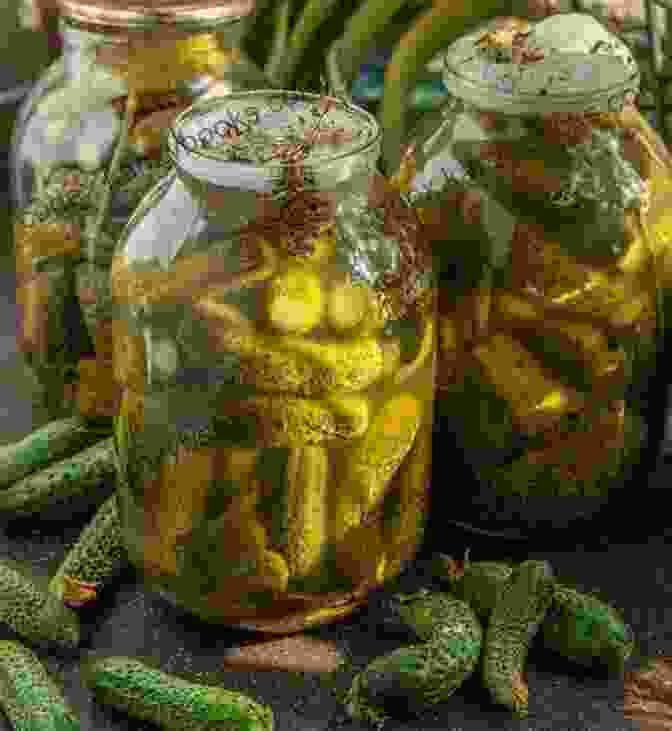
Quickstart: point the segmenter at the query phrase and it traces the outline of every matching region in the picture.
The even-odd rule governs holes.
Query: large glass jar
[[[444,79],[452,100],[439,112],[422,119],[402,165],[440,265],[440,338],[435,490],[447,499],[439,514],[469,527],[515,538],[563,536],[571,541],[583,527],[593,536],[616,527],[614,505],[623,519],[633,515],[636,488],[640,498],[663,435],[666,397],[662,347],[672,284],[672,157],[632,103],[638,88],[638,69],[626,46],[590,16],[568,13],[533,23],[515,18],[499,18],[456,41],[446,53]],[[606,524],[590,523],[599,516],[609,516]]]
[[[18,113],[11,153],[12,196],[15,209],[15,246],[17,270],[18,343],[41,394],[47,418],[78,410],[86,415],[111,417],[117,402],[109,364],[112,320],[108,279],[114,241],[140,198],[170,167],[161,152],[161,131],[197,97],[225,93],[259,83],[259,75],[242,61],[236,46],[243,16],[252,9],[252,0],[180,3],[175,0],[122,0],[60,0],[63,56],[46,71]]]
[[[115,335],[115,367],[124,391],[114,430],[121,470],[120,511],[127,553],[152,586],[177,605],[208,620],[270,632],[286,632],[346,615],[362,602],[370,590],[398,573],[413,555],[422,537],[430,459],[434,381],[436,296],[431,258],[414,211],[376,171],[380,132],[372,115],[335,97],[256,90],[198,103],[176,119],[168,145],[176,167],[141,203],[120,240],[112,267],[112,288],[120,330]]]

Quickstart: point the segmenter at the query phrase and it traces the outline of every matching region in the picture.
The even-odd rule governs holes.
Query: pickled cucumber
[[[274,276],[268,287],[268,319],[272,328],[282,333],[300,335],[308,333],[319,325],[323,317],[325,308],[324,296],[320,276],[306,267],[289,267],[284,273]]]
[[[375,338],[368,337],[346,342],[315,342],[295,336],[274,337],[241,330],[229,329],[216,333],[217,345],[225,351],[237,354],[241,358],[240,377],[243,384],[256,386],[259,390],[274,392],[278,391],[305,396],[317,396],[338,391],[358,391],[366,389],[381,377],[384,362],[382,348]]]
[[[362,282],[345,279],[334,284],[328,294],[326,306],[327,318],[330,326],[338,332],[346,333],[351,331],[360,332],[372,332],[384,326],[385,320],[374,291],[367,285]]]
[[[323,447],[294,447],[290,452],[288,468],[288,541],[287,552],[289,572],[293,576],[305,576],[314,571],[320,562],[323,546],[327,537],[327,489],[329,474],[328,454]]]
[[[254,440],[272,447],[315,445],[355,439],[363,435],[369,424],[369,405],[366,399],[354,395],[336,396],[322,400],[306,399],[280,395],[261,395],[238,402],[225,402],[220,412],[220,420],[227,420],[231,431],[235,431],[236,418],[247,419],[245,431],[254,435]]]
[[[147,565],[163,573],[173,574],[177,573],[177,544],[191,533],[195,517],[203,513],[208,493],[215,476],[216,448],[187,449],[180,447],[174,456],[166,458],[162,464],[159,477],[145,486],[145,532],[143,537],[144,559]]]
[[[421,402],[409,393],[403,393],[389,399],[375,416],[368,431],[349,456],[344,482],[336,497],[336,516],[334,521],[339,539],[346,536],[349,530],[360,523],[367,513],[380,505],[388,485],[411,449],[422,420],[423,412]]]
[[[397,475],[398,493],[394,502],[394,511],[392,515],[388,514],[385,519],[384,528],[386,551],[388,562],[385,568],[385,578],[391,577],[399,573],[403,567],[403,562],[412,558],[414,552],[421,543],[428,514],[428,499],[432,444],[432,429],[426,426],[421,426],[412,448]]]
[[[580,412],[584,404],[579,392],[555,380],[546,372],[538,361],[515,339],[497,332],[485,344],[475,347],[473,352],[488,378],[502,398],[509,404],[520,427],[528,433],[535,433],[541,430],[552,428],[566,415]]]

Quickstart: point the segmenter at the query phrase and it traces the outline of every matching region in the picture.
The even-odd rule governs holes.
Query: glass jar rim
[[[112,30],[153,30],[163,26],[184,25],[203,27],[238,21],[252,13],[255,7],[255,0],[57,0],[62,16],[68,20],[86,27],[106,28]]]
[[[546,48],[533,49],[541,52],[541,57],[525,62],[493,60],[479,54],[477,47],[484,38],[496,31],[496,19],[491,23],[482,24],[472,32],[454,41],[443,55],[442,80],[447,90],[454,96],[485,110],[507,114],[546,114],[560,112],[618,111],[629,101],[633,100],[639,91],[640,71],[632,55],[621,50],[621,57],[608,41],[605,46],[612,52]],[[613,37],[615,43],[627,48],[617,36]],[[528,30],[521,35],[530,35]]]
[[[199,116],[204,116],[219,111],[223,112],[232,101],[270,99],[275,98],[280,100],[299,99],[309,102],[327,100],[346,112],[350,112],[369,127],[371,133],[359,143],[352,145],[348,149],[319,157],[309,165],[317,169],[357,155],[363,155],[380,145],[382,131],[374,116],[367,111],[343,99],[315,93],[270,89],[258,89],[229,94],[224,97],[207,98],[197,102],[178,115],[167,132],[167,149],[169,157],[177,169],[200,179],[202,175],[196,175],[178,160],[178,148],[182,149],[189,155],[214,164],[229,165],[239,165],[250,170],[261,169],[266,171],[270,169],[285,170],[297,164],[293,161],[276,158],[262,162],[229,160],[213,153],[209,147],[192,135],[185,135],[180,132],[186,124]],[[211,128],[204,127],[202,131],[213,132]],[[215,130],[214,133],[225,139],[222,133]],[[226,123],[225,119],[220,119],[218,123]],[[191,145],[186,141],[192,139]]]

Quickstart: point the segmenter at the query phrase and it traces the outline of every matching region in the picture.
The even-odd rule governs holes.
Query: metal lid
[[[556,112],[582,112],[617,111],[633,100],[639,89],[639,71],[637,63],[626,45],[591,16],[578,13],[570,13],[551,16],[535,23],[515,18],[500,18],[483,25],[453,43],[445,55],[443,80],[450,93],[481,108],[508,114],[546,114]]]
[[[252,13],[255,4],[253,0],[58,0],[62,14],[70,19],[85,25],[99,26],[116,29],[143,29],[155,27],[159,25],[184,24],[192,24],[196,26],[205,26],[239,19]]]

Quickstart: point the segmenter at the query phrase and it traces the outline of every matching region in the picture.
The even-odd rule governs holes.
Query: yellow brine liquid
[[[314,177],[307,191],[310,157],[338,144],[348,150],[363,145],[341,132],[341,142],[316,144],[290,175],[281,204],[253,194],[256,217],[223,242],[201,235],[187,240],[167,266],[149,266],[132,256],[133,232],[113,265],[113,291],[120,310],[115,326],[115,373],[124,390],[115,432],[123,477],[120,489],[124,533],[130,557],[152,584],[174,602],[209,620],[269,631],[285,631],[339,618],[360,604],[372,588],[397,575],[419,546],[427,510],[436,347],[435,290],[430,278],[410,295],[403,278],[373,276],[354,265],[373,262],[352,226],[375,236],[355,215],[315,190],[322,182]],[[274,133],[316,140],[324,129],[347,129],[346,122],[373,124],[365,114],[343,105],[323,112],[325,102],[308,95],[290,107],[290,124]],[[385,203],[377,206],[393,251],[404,234],[400,221]],[[234,210],[227,206],[227,191],[205,190],[212,211],[221,194],[219,225]],[[409,275],[412,255],[399,253],[397,271]],[[258,109],[259,118],[281,114],[277,105]],[[163,200],[179,182],[166,183]],[[249,194],[240,198],[240,210],[249,203]]]

